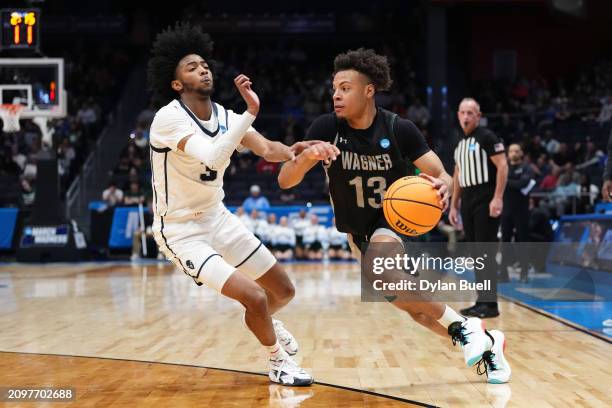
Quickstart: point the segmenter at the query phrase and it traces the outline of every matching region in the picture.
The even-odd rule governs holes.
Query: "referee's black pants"
[[[489,216],[489,204],[493,196],[493,191],[489,189],[470,188],[463,191],[461,198],[461,214],[466,242],[487,242],[494,243],[498,241],[497,236],[500,220]],[[475,269],[475,279],[477,283],[482,283],[489,280],[491,284],[491,289],[484,291],[478,291],[477,304],[486,303],[490,306],[497,307],[497,264],[495,258],[496,252],[495,245],[491,244],[484,246],[472,245],[471,250],[472,256],[478,257],[486,255],[484,263],[485,267],[481,270]]]

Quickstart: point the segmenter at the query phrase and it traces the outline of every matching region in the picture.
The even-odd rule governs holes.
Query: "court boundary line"
[[[546,311],[518,300],[506,295],[499,294],[499,296],[513,303],[530,311],[555,321],[571,328],[575,330],[583,333],[603,341],[609,344],[612,344],[612,340],[606,336],[602,334],[600,334],[578,324]]]
[[[92,356],[74,355],[54,353],[47,353],[25,352],[0,350],[1,353],[47,356],[64,357],[71,357],[106,360],[156,364],[186,367],[199,368],[229,372],[254,375],[268,377],[268,374],[257,372],[224,368],[213,367],[191,364],[165,362],[131,359],[107,357]],[[367,390],[315,381],[313,384],[356,392],[401,402],[408,403],[427,408],[439,408],[438,406],[399,397],[378,393],[374,391]],[[271,384],[276,384],[271,382]]]

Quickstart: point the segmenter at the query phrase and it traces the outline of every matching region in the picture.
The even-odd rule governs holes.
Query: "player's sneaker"
[[[288,386],[310,386],[314,381],[313,377],[300,367],[297,364],[290,356],[287,356],[279,359],[270,358],[270,366],[269,377],[271,381],[277,383]]]
[[[284,327],[283,323],[279,320],[273,319],[273,326],[279,343],[287,353],[291,356],[297,354],[299,348],[298,343],[292,334]]]
[[[488,332],[493,341],[491,349],[484,352],[481,360],[478,364],[477,371],[478,375],[487,374],[487,382],[494,384],[502,384],[508,382],[511,376],[511,369],[509,364],[504,355],[505,347],[506,346],[504,333],[497,330],[492,330]]]
[[[448,328],[448,333],[451,337],[454,345],[459,342],[463,349],[466,364],[471,367],[481,360],[483,353],[491,348],[492,344],[492,340],[486,335],[484,328],[484,322],[478,318],[467,318],[466,320],[452,323]]]

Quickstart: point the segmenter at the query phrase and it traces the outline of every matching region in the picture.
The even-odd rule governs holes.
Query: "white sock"
[[[271,359],[275,359],[277,360],[286,358],[288,355],[280,345],[277,340],[274,345],[270,346],[266,346],[269,352],[269,358]]]
[[[450,325],[455,322],[460,321],[462,322],[466,320],[466,318],[459,314],[457,312],[447,305],[445,305],[445,310],[442,316],[437,321],[442,325],[445,327],[451,326]]]

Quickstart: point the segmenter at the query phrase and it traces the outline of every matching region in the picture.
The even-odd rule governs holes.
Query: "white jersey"
[[[295,231],[289,227],[285,227],[281,225],[274,226],[272,239],[271,241],[273,245],[288,245],[294,247],[296,244],[296,238]]]
[[[303,242],[306,244],[310,244],[318,240],[322,245],[328,242],[328,238],[327,229],[322,225],[314,225],[310,225],[304,230],[303,237]]]
[[[298,217],[292,220],[292,226],[297,236],[303,236],[304,234],[305,229],[308,228],[311,224],[310,220],[307,218],[302,218]]]
[[[329,239],[330,246],[331,245],[343,245],[348,242],[347,235],[346,233],[340,232],[337,229],[334,225],[333,225],[328,228],[327,228]]]
[[[213,140],[224,135],[238,115],[214,102],[210,120],[204,121],[200,120],[181,102],[175,99],[156,113],[150,128],[151,163],[154,200],[153,210],[156,217],[163,217],[169,220],[195,215],[217,206],[224,199],[223,184],[223,174],[229,164],[229,160],[219,169],[214,171],[206,167],[197,159],[178,149],[178,142],[187,136],[207,138]],[[251,127],[249,131],[255,130]]]

